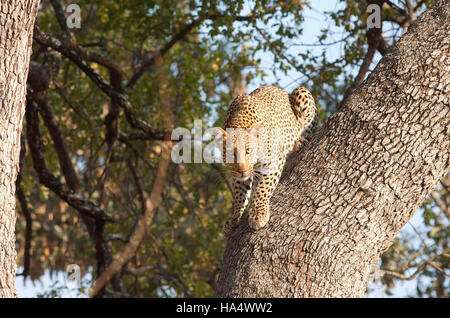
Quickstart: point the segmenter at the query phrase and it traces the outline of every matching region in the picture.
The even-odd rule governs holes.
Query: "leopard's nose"
[[[232,171],[233,176],[242,178],[249,177],[251,175],[252,171],[253,170],[247,169],[249,170],[242,170]]]

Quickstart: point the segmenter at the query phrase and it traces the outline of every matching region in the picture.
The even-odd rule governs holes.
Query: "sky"
[[[336,40],[338,40],[340,31],[338,28],[334,27],[330,20],[326,20],[321,12],[328,11],[334,11],[343,5],[336,0],[313,0],[312,3],[312,9],[305,8],[304,16],[305,20],[303,24],[305,28],[301,39],[302,43],[316,43],[321,29],[330,28],[332,32],[336,34]],[[21,276],[17,276],[17,288],[19,297],[35,297],[59,286],[62,297],[87,297],[79,293],[73,288],[65,288],[73,286],[67,284],[66,274],[62,272],[50,274],[47,270],[40,281],[32,282],[29,278],[26,282]],[[265,84],[276,84],[289,92],[297,86],[303,75],[292,69],[287,75],[280,72],[274,76],[270,73],[264,82],[257,80],[253,81],[247,88],[247,93],[249,93],[258,87]],[[415,281],[399,282],[393,290],[393,297],[405,297],[415,294]],[[321,53],[321,50],[326,50],[326,53],[330,60],[336,59],[341,56],[341,48],[339,44],[323,47],[316,47],[314,52]],[[413,230],[412,226],[419,229],[423,224],[420,209],[403,229],[402,232],[410,234]],[[370,284],[373,290],[367,297],[387,297],[380,283],[375,282]],[[273,56],[269,53],[261,52],[257,56],[261,58],[261,66],[271,68],[273,64]],[[377,55],[373,64],[377,63],[381,56]],[[84,279],[89,280],[91,276],[89,272]],[[292,50],[300,50],[303,48],[295,46]],[[19,274],[22,269],[18,268]],[[246,9],[249,10],[249,4]]]

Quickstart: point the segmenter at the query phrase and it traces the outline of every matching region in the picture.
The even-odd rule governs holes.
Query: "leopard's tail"
[[[309,136],[313,131],[317,123],[318,117],[318,111],[316,107],[314,99],[312,95],[309,90],[304,87],[296,87],[289,96],[292,109],[297,119],[303,128],[302,136],[309,140]]]

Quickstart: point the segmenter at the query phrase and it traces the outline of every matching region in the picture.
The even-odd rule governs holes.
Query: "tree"
[[[433,1],[336,1],[337,7],[329,12],[323,11],[323,18],[336,26],[319,30],[316,42],[307,37],[312,31],[308,18],[316,2],[261,0],[224,0],[220,1],[186,0],[75,1],[81,10],[69,10],[70,0],[50,0],[41,2],[37,16],[30,67],[19,176],[16,181],[17,207],[16,242],[20,275],[27,279],[37,280],[44,275],[66,270],[71,263],[79,265],[84,276],[83,287],[89,287],[93,280],[103,280],[107,285],[98,284],[97,297],[108,296],[162,297],[173,296],[211,297],[217,293],[217,277],[226,243],[219,233],[232,207],[227,182],[228,172],[219,164],[163,164],[172,127],[194,128],[194,120],[201,119],[204,127],[219,126],[233,97],[262,84],[273,84],[289,89],[300,85],[308,87],[313,93],[319,106],[321,124],[338,109],[370,72],[379,55],[385,55],[388,47],[394,44],[419,13],[430,7]],[[399,237],[382,258],[381,270],[387,291],[400,279],[410,278],[409,270],[419,270],[415,278],[432,277],[419,289],[426,295],[442,296],[447,292],[444,253],[448,253],[448,182],[444,182],[423,205],[425,232],[417,232],[425,237],[427,247],[416,250],[407,245],[412,241]],[[367,3],[382,5],[383,29],[367,32]],[[41,295],[53,297],[66,287],[59,281],[51,291]],[[334,45],[338,46],[342,55],[328,55],[325,51]],[[192,143],[192,149],[202,143],[198,140]],[[289,85],[279,79],[293,79]],[[336,39],[336,30],[343,38]]]
[[[294,155],[294,166],[284,176],[271,201],[271,222],[262,230],[254,233],[243,223],[229,240],[220,273],[218,295],[228,297],[358,297],[364,296],[369,275],[383,253],[392,243],[397,234],[450,168],[449,148],[450,144],[450,118],[449,99],[450,81],[448,64],[450,29],[450,7],[446,1],[439,1],[412,24],[404,35],[385,55],[377,67],[361,85],[351,92],[339,112],[331,116],[307,146]]]
[[[16,267],[15,234],[15,181],[18,173],[20,148],[20,137],[22,129],[22,123],[25,107],[26,82],[31,51],[33,27],[39,1],[35,0],[25,1],[0,1],[0,129],[0,169],[1,173],[0,194],[0,297],[13,297],[17,296],[15,285]]]

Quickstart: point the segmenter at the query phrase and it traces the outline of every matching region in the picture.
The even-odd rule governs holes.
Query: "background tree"
[[[81,9],[81,29],[69,29],[66,24],[68,1],[42,1],[34,34],[34,48],[28,81],[27,107],[21,175],[17,195],[20,215],[17,224],[18,262],[24,266],[21,274],[36,280],[47,270],[62,271],[71,263],[79,264],[84,272],[93,272],[93,279],[102,273],[129,240],[140,219],[148,212],[163,149],[171,132],[163,115],[170,110],[174,126],[192,128],[194,119],[202,119],[209,127],[219,124],[232,98],[248,86],[294,76],[292,86],[305,85],[316,95],[322,123],[341,106],[348,88],[355,89],[370,72],[376,60],[387,51],[422,11],[431,6],[433,1],[381,2],[383,15],[383,32],[366,32],[366,3],[342,0],[333,11],[323,13],[331,27],[324,29],[315,43],[304,43],[303,38],[308,29],[303,20],[309,4],[301,1],[223,1],[213,4],[208,1],[76,1]],[[219,164],[171,164],[168,168],[160,203],[155,209],[144,240],[131,258],[97,296],[213,296],[217,290],[216,281],[225,246],[220,231],[231,208],[230,194],[225,180],[227,173]],[[447,258],[435,256],[448,253],[448,183],[443,182],[424,205],[425,235],[426,246],[410,246],[411,240],[398,240],[382,258],[382,278],[388,290],[400,279],[409,277],[409,269],[418,270],[415,279],[427,275],[431,278],[419,287],[420,294],[445,296]],[[159,79],[163,70],[167,75],[168,104],[160,92]],[[339,45],[341,56],[335,59],[324,52],[333,45]],[[261,59],[262,53],[273,58],[268,69]],[[157,55],[163,56],[164,65],[156,66]],[[333,30],[337,28],[342,32],[337,40]]]
[[[25,97],[26,81],[31,50],[33,27],[39,1],[0,1],[0,128],[0,217],[0,297],[13,297],[17,296],[15,284],[16,259],[14,227],[16,219],[15,214],[15,182],[18,170],[20,147],[20,136],[22,129],[22,121],[25,108]]]

